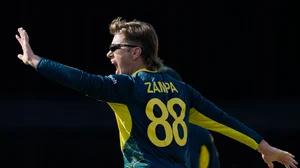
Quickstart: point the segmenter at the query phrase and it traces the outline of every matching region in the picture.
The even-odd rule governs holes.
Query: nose
[[[112,58],[113,56],[113,52],[112,51],[108,51],[107,56],[106,54],[107,58]]]

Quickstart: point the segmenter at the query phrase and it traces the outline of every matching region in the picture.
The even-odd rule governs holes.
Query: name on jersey
[[[147,82],[143,83],[147,86],[147,93],[160,93],[177,92],[178,94],[178,90],[177,89],[172,82],[162,82],[159,81],[155,82]]]

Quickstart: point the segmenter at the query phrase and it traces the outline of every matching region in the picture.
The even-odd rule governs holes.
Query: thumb
[[[22,56],[22,54],[18,54],[18,57],[21,61],[22,59],[23,54]]]
[[[29,65],[27,60],[24,60],[23,55],[22,54],[18,54],[18,58],[26,65]]]
[[[267,163],[269,167],[270,168],[274,168],[274,166],[272,162],[268,162],[270,163]]]

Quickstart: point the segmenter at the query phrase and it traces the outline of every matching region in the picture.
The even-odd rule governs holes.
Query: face
[[[118,74],[131,74],[131,65],[133,64],[134,56],[133,51],[132,53],[133,46],[119,45],[117,44],[129,44],[125,42],[124,37],[122,34],[116,34],[113,39],[111,45],[110,51],[107,53],[107,57],[110,59],[112,64],[115,65],[116,69],[115,73]]]

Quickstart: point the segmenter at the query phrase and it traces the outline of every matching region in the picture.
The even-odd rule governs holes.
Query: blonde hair
[[[137,20],[129,21],[125,20],[120,17],[119,17],[115,19],[114,19],[109,26],[109,30],[112,35],[120,34],[124,35],[125,39],[126,42],[130,44],[136,45],[142,48],[142,57],[148,69],[157,71],[158,70],[163,66],[163,61],[158,57],[159,43],[158,37],[156,32],[154,28],[151,24],[141,21]]]

